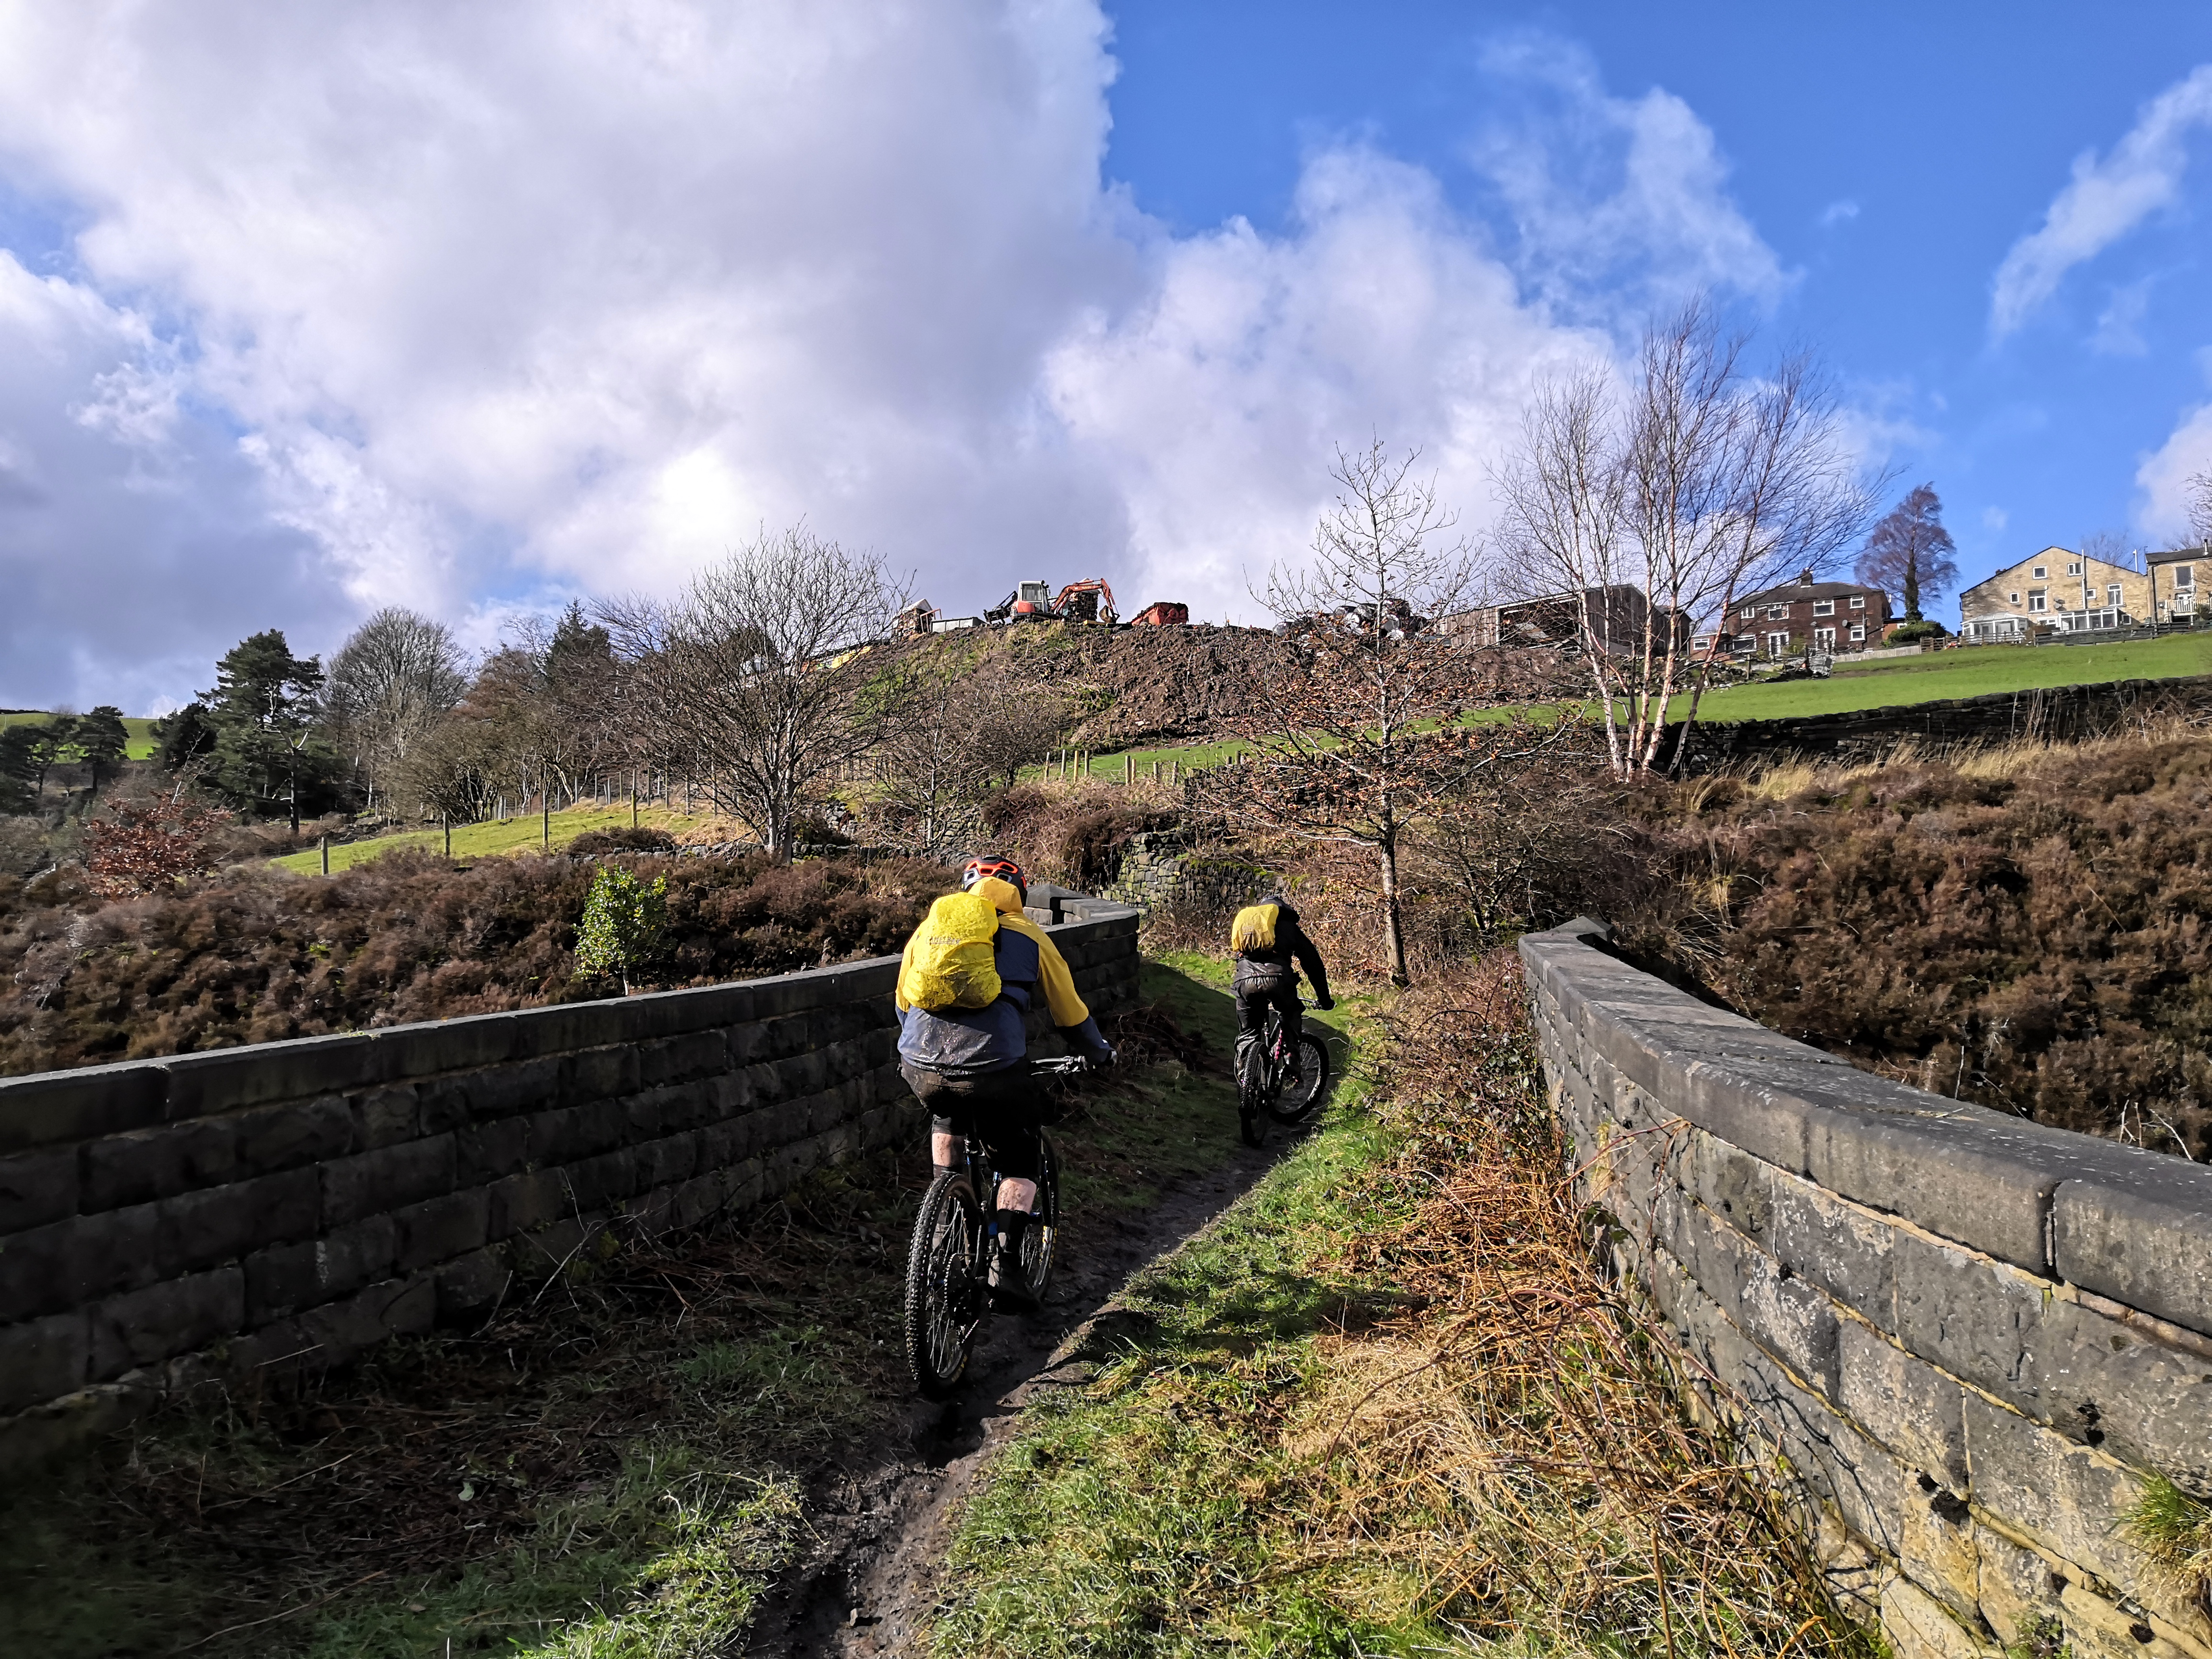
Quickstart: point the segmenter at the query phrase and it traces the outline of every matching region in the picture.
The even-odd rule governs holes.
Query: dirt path
[[[1062,1262],[1047,1309],[1030,1320],[994,1319],[981,1340],[970,1382],[957,1401],[941,1407],[915,1400],[877,1437],[855,1446],[817,1482],[810,1559],[763,1605],[744,1652],[759,1659],[811,1659],[815,1656],[921,1656],[921,1633],[961,1498],[1009,1433],[1023,1405],[1039,1389],[1082,1381],[1082,1365],[1062,1357],[1138,1269],[1192,1236],[1249,1188],[1294,1139],[1278,1128],[1261,1151],[1236,1143],[1216,1169],[1170,1188],[1150,1212],[1091,1221],[1073,1215],[1064,1235]]]

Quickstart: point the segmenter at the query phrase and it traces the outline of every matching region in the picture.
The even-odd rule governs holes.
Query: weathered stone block
[[[1954,1493],[1966,1491],[1969,1478],[1963,1419],[1964,1390],[1960,1382],[1856,1321],[1845,1319],[1838,1325],[1838,1403],[1846,1416],[1911,1464]]]
[[[566,1164],[621,1146],[627,1128],[621,1100],[604,1099],[538,1113],[529,1119],[531,1161],[540,1165]]]
[[[2059,1595],[2066,1641],[2076,1659],[2201,1659],[2205,1650],[2193,1643],[2183,1643],[2170,1629],[2162,1632],[2154,1617],[2118,1606],[2078,1580],[2069,1580]]]
[[[421,1334],[434,1328],[438,1300],[434,1276],[424,1274],[410,1279],[397,1279],[377,1283],[346,1298],[311,1310],[298,1321],[304,1337],[315,1346],[320,1364],[340,1364],[392,1334]]]
[[[349,1098],[354,1117],[356,1144],[364,1150],[383,1147],[416,1139],[420,1133],[419,1098],[416,1085],[398,1084],[368,1089]]]
[[[547,1225],[574,1207],[560,1170],[546,1170],[518,1174],[492,1183],[489,1188],[488,1237],[495,1242]]]
[[[103,1137],[82,1148],[85,1211],[97,1212],[149,1201],[231,1180],[237,1168],[236,1139],[233,1124],[222,1120],[198,1120]]]
[[[625,1047],[591,1049],[568,1055],[563,1066],[559,1098],[563,1106],[573,1106],[635,1093],[639,1087],[639,1063],[636,1050]]]
[[[2076,1444],[2015,1412],[1969,1392],[1964,1407],[1974,1506],[2000,1525],[2049,1555],[2092,1572],[2191,1634],[2212,1638],[2212,1630],[2185,1588],[2148,1562],[2121,1531],[2119,1522],[2142,1498],[2142,1477],[2099,1450]]]
[[[2032,1388],[2037,1408],[2029,1413],[2066,1435],[2138,1464],[2156,1468],[2195,1492],[2212,1492],[2212,1355],[2171,1345],[2140,1325],[2115,1319],[2056,1295],[2044,1303],[2033,1330],[2023,1390]]]
[[[155,1062],[139,1061],[0,1079],[0,1154],[76,1142],[161,1122],[165,1114],[167,1075]]]
[[[264,1326],[325,1298],[318,1269],[319,1241],[270,1246],[246,1257],[241,1265],[245,1278],[245,1309],[241,1324],[247,1329]]]
[[[686,1181],[677,1190],[671,1204],[671,1224],[678,1228],[696,1226],[719,1211],[726,1200],[728,1188],[727,1174],[719,1170]]]
[[[2212,1169],[2138,1151],[2137,1162],[2094,1180],[2070,1180],[2057,1188],[2052,1200],[2052,1224],[2057,1271],[2066,1280],[2198,1332],[2212,1334]]]
[[[383,1081],[384,1075],[374,1039],[366,1034],[312,1037],[168,1058],[155,1062],[167,1076],[166,1116],[173,1121],[210,1115],[277,1101],[301,1101],[356,1090]]]
[[[683,1133],[646,1143],[634,1148],[637,1187],[647,1190],[665,1187],[689,1179],[697,1168],[698,1140],[695,1134]]]
[[[639,1163],[635,1152],[624,1148],[568,1165],[563,1171],[577,1206],[586,1212],[602,1211],[639,1191]]]
[[[90,1343],[88,1317],[82,1310],[0,1327],[0,1413],[12,1412],[43,1402],[82,1387],[88,1380]]]
[[[2002,1651],[1984,1630],[1970,1629],[1921,1587],[1900,1574],[1884,1583],[1880,1630],[1897,1659],[2004,1659]]]
[[[748,1073],[733,1070],[704,1080],[700,1085],[708,1121],[733,1118],[750,1110],[752,1104],[751,1082]]]
[[[35,1152],[0,1158],[0,1235],[17,1232],[76,1213],[80,1200],[80,1158],[75,1147],[58,1151]]]
[[[150,1203],[93,1216],[70,1217],[0,1239],[0,1322],[10,1322],[59,1311],[152,1282],[161,1273],[156,1207]]]
[[[211,1272],[170,1279],[95,1304],[89,1311],[89,1376],[95,1381],[110,1379],[131,1368],[162,1360],[240,1329],[244,1321],[245,1286],[243,1270],[234,1266]]]
[[[543,1112],[558,1104],[562,1057],[554,1054],[467,1074],[459,1080],[465,1092],[471,1117],[479,1122]]]
[[[470,1121],[455,1130],[456,1182],[465,1185],[479,1184],[521,1170],[529,1161],[530,1125],[526,1118],[505,1116],[485,1121]]]
[[[406,1273],[482,1247],[486,1243],[489,1206],[488,1188],[478,1187],[457,1191],[398,1209],[392,1216],[396,1267]]]
[[[1892,1223],[1837,1197],[1802,1177],[1766,1164],[1701,1130],[1685,1146],[1679,1167],[1684,1186],[1794,1273],[1885,1329],[1894,1326]]]
[[[453,1190],[456,1158],[455,1137],[451,1133],[386,1147],[329,1161],[319,1166],[322,1182],[323,1224],[332,1227]]]
[[[513,1273],[489,1249],[477,1249],[442,1265],[434,1275],[436,1290],[436,1316],[441,1323],[461,1323],[480,1319],[499,1303]]]
[[[275,1173],[363,1149],[355,1136],[353,1114],[344,1096],[333,1093],[307,1101],[248,1109],[219,1121],[234,1132],[237,1169],[249,1174]]]
[[[382,1054],[383,1076],[396,1079],[410,1079],[468,1068],[499,1066],[511,1059],[520,1015],[510,1011],[387,1028],[374,1034],[374,1042]]]
[[[2067,1581],[2039,1554],[1978,1521],[1972,1524],[1973,1541],[1979,1565],[1979,1613],[2006,1646],[2027,1646],[2047,1621],[2063,1621],[2059,1596]]]
[[[304,1168],[163,1200],[156,1206],[161,1264],[165,1274],[202,1268],[239,1259],[262,1245],[313,1237],[320,1222],[320,1183],[315,1169]]]

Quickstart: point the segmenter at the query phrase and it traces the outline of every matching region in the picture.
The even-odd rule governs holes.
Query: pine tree
[[[271,629],[247,638],[219,660],[216,688],[199,696],[216,736],[209,780],[218,793],[242,810],[264,813],[285,809],[295,834],[300,825],[303,798],[319,805],[331,799],[340,763],[315,729],[325,675],[317,658],[300,659],[292,654],[283,631]]]
[[[73,745],[77,756],[90,770],[90,793],[96,796],[103,767],[112,771],[120,766],[127,754],[129,735],[119,708],[102,704],[77,720]]]

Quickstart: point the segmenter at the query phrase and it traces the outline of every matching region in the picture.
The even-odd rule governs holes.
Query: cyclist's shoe
[[[992,1311],[1010,1314],[1024,1314],[1037,1311],[1040,1304],[1028,1283],[1017,1254],[1001,1249],[995,1252],[989,1276]]]

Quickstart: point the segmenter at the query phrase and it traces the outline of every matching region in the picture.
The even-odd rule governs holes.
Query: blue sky
[[[251,0],[0,9],[0,705],[172,707],[237,638],[270,625],[325,653],[378,605],[414,605],[488,646],[519,611],[629,591],[665,592],[757,529],[795,521],[878,553],[951,614],[981,610],[1024,577],[1109,576],[1127,610],[1158,598],[1248,618],[1254,580],[1306,546],[1338,443],[1419,445],[1470,529],[1482,530],[1522,403],[1544,376],[1622,359],[1643,319],[1703,288],[1759,329],[1760,349],[1814,346],[1836,373],[1866,465],[1939,489],[1967,574],[2105,528],[2140,546],[2179,533],[2184,480],[2212,464],[2212,321],[2200,301],[2212,182],[2212,12],[2202,7],[1863,7],[1097,4],[1091,0],[367,0],[343,9]]]
[[[1511,217],[1466,158],[1491,126],[1571,125],[1486,70],[1498,45],[1531,38],[1584,52],[1611,94],[1629,99],[1658,88],[1679,96],[1710,129],[1729,165],[1730,193],[1794,279],[1763,319],[1769,335],[1819,349],[1863,406],[1894,426],[1892,460],[1911,479],[1935,482],[1969,571],[2104,527],[2162,545],[2135,475],[2188,408],[2206,401],[2212,321],[2205,278],[2212,235],[2212,135],[2187,143],[2193,167],[2177,204],[2068,274],[2053,299],[2001,342],[1990,335],[1992,282],[2010,246],[2039,228],[2078,155],[2111,151],[2154,96],[2212,59],[2212,8],[2193,5],[2081,6],[1397,5],[1362,9],[1310,3],[1245,6],[1138,1],[1114,7],[1118,78],[1107,167],[1146,210],[1185,230],[1242,214],[1265,230],[1280,228],[1308,149],[1352,135],[1433,171],[1457,208],[1512,246]]]

